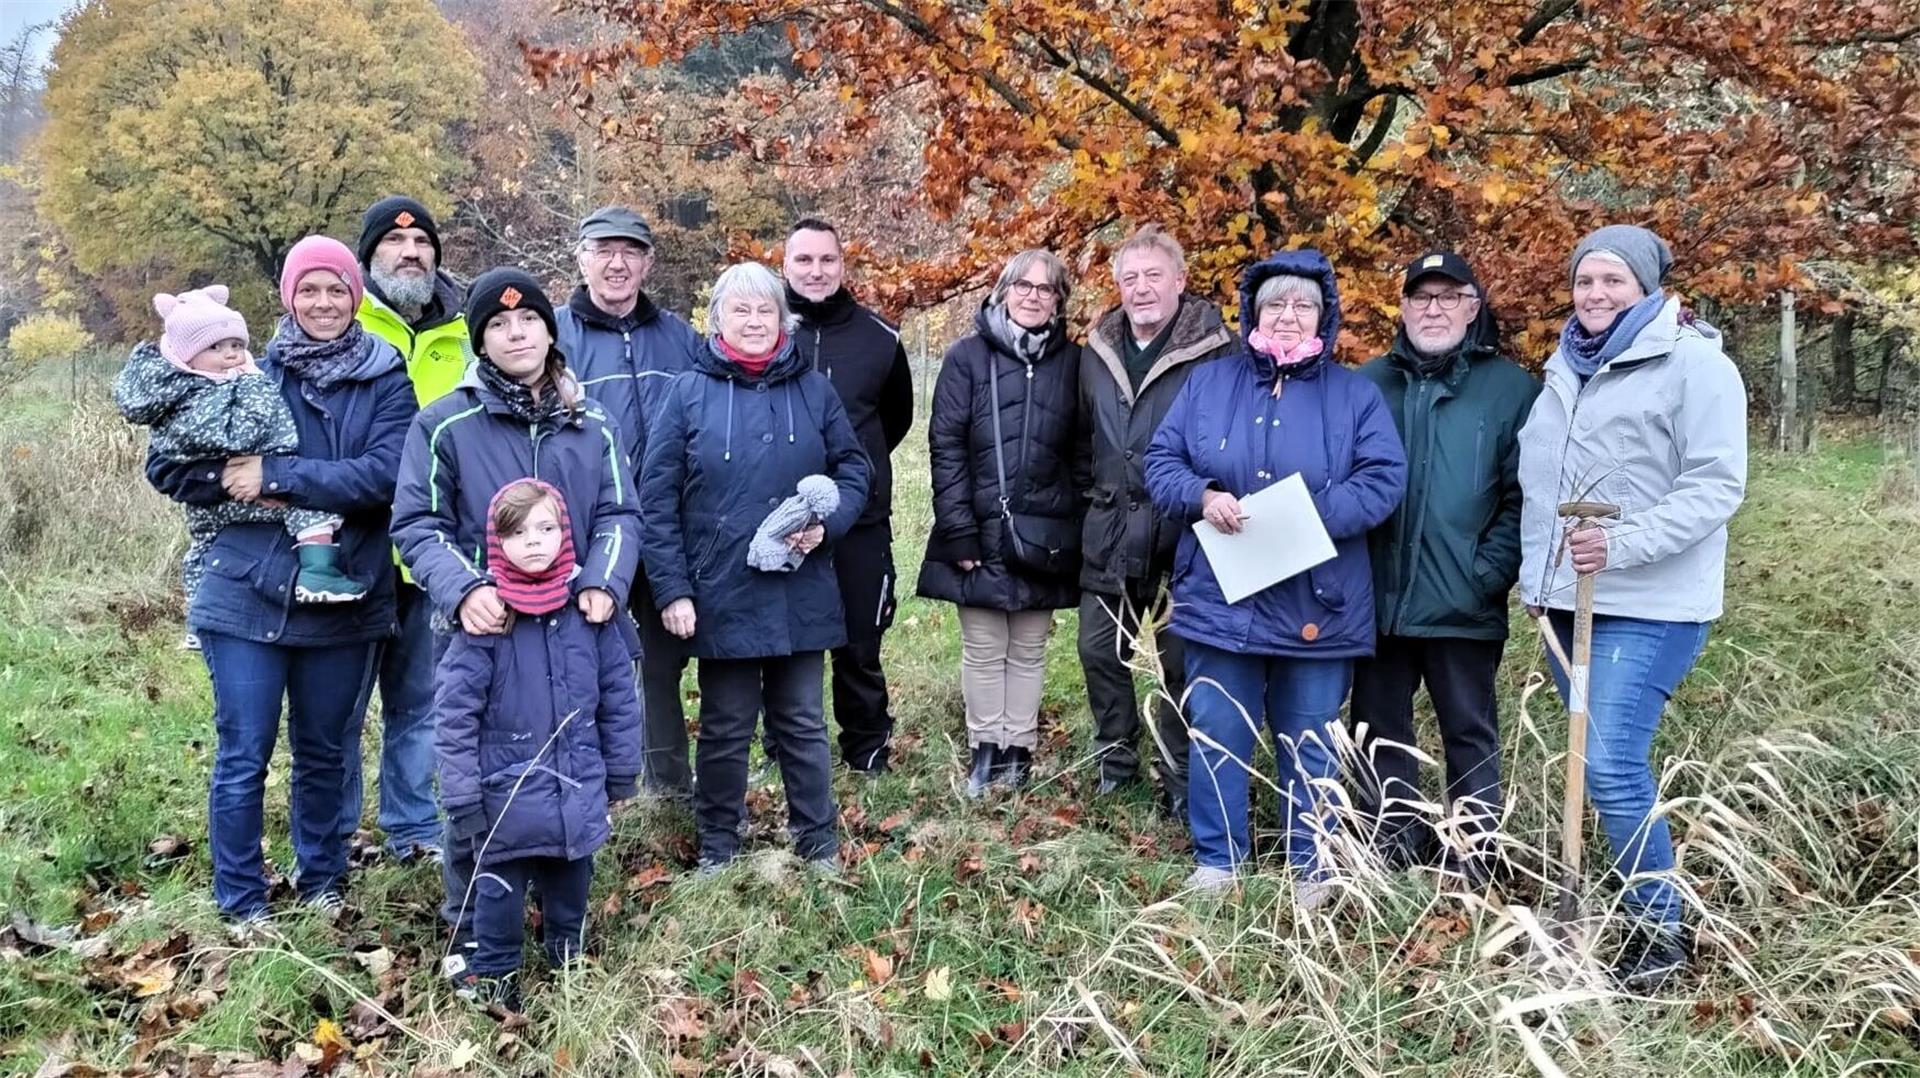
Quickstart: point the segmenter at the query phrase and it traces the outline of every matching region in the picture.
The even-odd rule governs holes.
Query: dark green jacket
[[[1363,365],[1359,371],[1381,389],[1405,447],[1409,471],[1405,498],[1392,516],[1369,536],[1380,634],[1416,637],[1451,637],[1490,640],[1504,639],[1508,630],[1507,594],[1516,580],[1521,558],[1519,526],[1523,498],[1518,481],[1518,436],[1541,385],[1531,374],[1496,353],[1489,320],[1470,331],[1468,342],[1441,374],[1425,378],[1417,370],[1414,351],[1402,330],[1390,352]]]

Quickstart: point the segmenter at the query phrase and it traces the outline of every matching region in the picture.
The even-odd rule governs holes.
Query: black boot
[[[1687,974],[1690,969],[1690,958],[1678,932],[1665,926],[1641,922],[1630,928],[1619,960],[1612,969],[1613,980],[1623,989],[1640,995],[1656,991],[1673,979]]]
[[[1027,784],[1031,771],[1031,749],[1016,746],[1007,748],[1002,751],[1001,762],[994,780],[996,784],[1010,790],[1019,790]]]
[[[969,798],[976,799],[982,797],[993,780],[1001,762],[1003,750],[997,745],[984,743],[973,746],[971,763],[967,781],[966,793]]]
[[[465,974],[455,980],[455,995],[482,1011],[519,1015],[524,1009],[518,985],[518,972],[514,971],[491,976],[471,973]]]

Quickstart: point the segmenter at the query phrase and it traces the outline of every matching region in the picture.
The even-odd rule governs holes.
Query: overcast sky
[[[56,19],[66,11],[78,5],[79,0],[0,0],[0,43],[9,42],[26,26]],[[55,35],[50,31],[41,35],[36,41],[43,59],[50,51]]]

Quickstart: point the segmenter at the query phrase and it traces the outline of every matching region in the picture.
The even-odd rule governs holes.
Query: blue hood
[[[1314,248],[1276,253],[1246,269],[1241,276],[1239,322],[1240,338],[1244,346],[1259,322],[1253,301],[1263,283],[1274,276],[1291,275],[1312,279],[1320,284],[1323,306],[1318,335],[1323,342],[1322,359],[1333,360],[1341,319],[1341,311],[1336,275],[1328,259]],[[1252,356],[1257,367],[1270,377],[1272,373],[1272,360],[1248,346],[1245,351]]]

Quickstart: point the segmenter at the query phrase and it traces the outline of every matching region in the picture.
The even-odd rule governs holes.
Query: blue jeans
[[[1188,684],[1186,710],[1193,731],[1189,752],[1189,818],[1197,861],[1201,866],[1230,869],[1250,857],[1249,778],[1259,729],[1269,728],[1275,740],[1288,861],[1301,875],[1316,879],[1319,873],[1319,836],[1334,823],[1321,809],[1328,791],[1314,788],[1313,779],[1332,779],[1338,774],[1329,733],[1350,687],[1353,663],[1344,659],[1297,659],[1234,653],[1190,641],[1185,649]]]
[[[1648,759],[1665,704],[1703,652],[1710,623],[1671,622],[1596,615],[1591,650],[1586,787],[1614,855],[1614,868],[1628,879],[1643,873],[1668,873],[1676,866],[1666,817],[1653,815],[1657,789]],[[1624,897],[1630,915],[1676,927],[1681,913],[1678,893],[1666,879],[1650,878],[1631,884]],[[1553,610],[1550,620],[1563,645],[1571,652],[1572,614]],[[1564,701],[1568,691],[1567,678],[1558,663],[1549,656],[1549,668]]]
[[[377,819],[389,851],[397,856],[408,856],[417,844],[439,845],[442,836],[434,787],[437,770],[433,717],[434,671],[447,639],[433,632],[429,624],[431,602],[420,588],[401,581],[397,586],[398,634],[383,644],[377,680],[382,703],[382,739],[378,782],[379,802]],[[361,821],[363,790],[362,761],[357,752],[350,762],[341,828],[349,840]]]
[[[216,903],[224,914],[237,918],[259,913],[267,906],[268,888],[261,851],[266,778],[285,699],[292,762],[289,811],[299,894],[305,899],[337,888],[347,869],[347,842],[339,827],[348,761],[357,756],[361,710],[375,663],[376,643],[306,648],[264,644],[201,629],[199,635],[212,686],[217,744],[210,791],[208,823]]]

